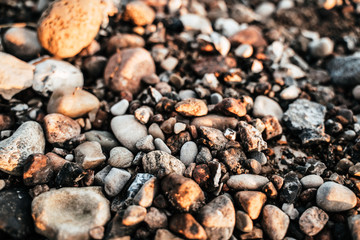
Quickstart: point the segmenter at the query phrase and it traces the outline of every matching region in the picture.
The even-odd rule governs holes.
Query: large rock
[[[38,233],[50,239],[90,239],[89,231],[93,229],[104,226],[110,218],[110,211],[109,202],[104,196],[101,191],[101,187],[88,187],[84,188],[69,188],[53,189],[34,198],[32,205],[32,216],[35,222],[35,228]]]
[[[16,94],[25,89],[31,86],[33,82],[34,72],[33,74],[34,66],[31,65],[16,58],[11,55],[6,53],[0,52],[0,95],[4,98],[8,100],[12,98]]]
[[[263,214],[262,225],[265,232],[266,232],[270,239],[275,240],[282,239],[285,237],[290,221],[289,217],[282,210],[277,207],[273,205],[266,205],[263,209]]]
[[[38,153],[44,153],[45,145],[45,139],[43,131],[40,125],[36,122],[32,121],[29,121],[22,124],[15,132],[12,136],[0,142],[0,170],[12,175],[16,175],[18,176],[22,174],[22,168],[26,160],[31,154]]]
[[[103,19],[103,6],[100,0],[75,0],[71,1],[61,0],[57,0],[51,4],[43,13],[38,24],[38,38],[42,46],[51,53],[56,56],[62,58],[72,57],[79,53],[82,49],[90,44],[97,34]]]
[[[137,121],[133,115],[121,115],[123,116],[118,116],[113,118],[111,121],[111,128],[114,134],[120,143],[127,148],[132,151],[136,151],[136,142],[142,138],[147,136],[147,129],[144,125]]]
[[[331,77],[333,83],[340,85],[350,86],[354,86],[355,85],[360,84],[360,56],[353,55],[355,56],[337,57],[335,58],[330,61],[327,66],[327,69]]]

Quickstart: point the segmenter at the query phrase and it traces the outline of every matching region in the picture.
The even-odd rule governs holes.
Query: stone
[[[255,20],[260,20],[258,15],[250,8],[246,6],[243,4],[237,3],[231,9],[230,8],[231,12],[230,16],[239,23],[249,23],[254,21]]]
[[[260,163],[261,165],[265,165],[267,162],[267,158],[265,154],[261,152],[257,151],[252,151],[254,152],[250,152],[248,156],[249,158],[254,159]]]
[[[244,233],[239,236],[240,239],[264,239],[263,235],[263,231],[262,229],[257,227],[253,227],[252,231],[248,232],[249,233]],[[290,240],[292,239],[286,238],[284,239]]]
[[[152,174],[159,178],[162,178],[169,174],[173,173],[177,173],[178,174],[183,175],[186,167],[185,166],[180,160],[173,156],[168,153],[161,151],[157,150],[148,153],[143,157],[142,161],[143,167],[145,172]]]
[[[234,116],[238,117],[242,117],[247,114],[246,108],[246,104],[244,104],[240,99],[228,98],[224,98],[220,103],[216,104],[215,108],[216,110],[221,112],[226,115]]]
[[[316,198],[316,202],[318,206],[328,212],[339,212],[348,210],[354,207],[357,203],[357,199],[354,193],[348,188],[344,186],[334,182],[326,182],[321,185],[317,191]]]
[[[266,205],[263,209],[263,214],[262,225],[265,232],[266,232],[270,239],[275,240],[279,239],[283,239],[285,237],[290,221],[289,217],[282,211],[277,207],[273,205]]]
[[[148,152],[153,151],[155,150],[155,146],[153,142],[154,140],[153,136],[152,135],[148,135],[142,138],[137,141],[135,146],[139,151]]]
[[[122,221],[123,225],[128,226],[136,225],[144,220],[147,212],[145,207],[135,205],[131,205],[125,210]]]
[[[115,116],[124,115],[126,112],[129,106],[129,101],[126,99],[122,99],[122,100],[115,104],[110,108],[110,112]]]
[[[360,238],[360,215],[354,215],[349,217],[348,218],[348,225],[351,233],[352,239],[357,240],[359,240]]]
[[[185,214],[179,214],[172,216],[169,222],[169,228],[174,232],[182,235],[187,239],[202,239],[204,240],[208,238],[204,229],[195,219],[192,215],[188,213],[183,213]]]
[[[280,94],[280,98],[286,100],[292,100],[298,98],[301,92],[301,88],[300,90],[296,85],[292,85],[282,90]]]
[[[236,192],[235,198],[240,205],[241,205],[244,210],[249,216],[253,220],[258,218],[261,212],[262,208],[265,203],[267,199],[266,195],[264,193],[256,191],[241,191],[237,193]]]
[[[138,140],[146,136],[147,136],[147,128],[136,120],[133,115],[121,115],[123,116],[118,116],[113,118],[111,121],[111,128],[114,134],[120,143],[125,147],[134,152],[136,149],[135,145]]]
[[[200,140],[202,143],[212,149],[216,150],[220,150],[224,149],[228,141],[220,130],[214,128],[202,126],[200,126],[199,131],[200,136],[202,137]]]
[[[107,233],[105,238],[108,239],[128,240],[132,239],[131,238],[130,235],[134,234],[138,226],[138,225],[127,226],[123,224],[123,218],[125,211],[123,210],[119,210],[121,211],[117,211],[115,215],[111,221],[109,223],[106,232]]]
[[[180,159],[184,164],[186,166],[190,166],[188,165],[194,162],[198,152],[197,146],[195,142],[191,141],[188,141],[190,142],[186,142],[181,148],[180,153]]]
[[[352,93],[353,97],[357,100],[360,100],[360,85],[357,85],[353,88]]]
[[[154,177],[153,175],[146,173],[137,173],[134,180],[133,181],[128,188],[126,194],[126,198],[125,198],[127,202],[131,202],[140,190],[145,183],[153,177]],[[147,199],[147,201],[150,201],[150,199]],[[115,210],[113,211],[118,211],[119,209]]]
[[[209,240],[222,239],[230,239],[234,229],[235,225],[235,209],[233,204],[231,200],[228,196],[224,195],[220,195],[207,204],[199,210],[198,217],[199,222],[204,228],[207,234]]]
[[[253,109],[253,115],[256,117],[266,117],[264,116],[270,115],[275,116],[278,120],[282,119],[283,115],[283,112],[280,106],[277,102],[270,98],[262,95],[255,97],[255,99]]]
[[[77,121],[74,120],[68,117],[61,114],[53,113],[54,114],[49,114],[45,116],[43,120],[45,135],[48,142],[52,144],[62,144],[67,141],[80,135],[81,131],[81,128]]]
[[[68,162],[68,161],[54,153],[50,152],[49,152],[45,154],[49,159],[49,163],[51,167],[54,171],[56,173],[60,172],[59,171],[66,162]]]
[[[191,98],[184,100],[176,104],[175,107],[176,112],[177,112],[185,116],[191,117],[196,116],[203,116],[207,114],[208,113],[208,109],[206,104],[204,101],[194,98]]]
[[[33,83],[34,72],[34,66],[22,61],[11,55],[0,51],[0,94],[4,99],[9,100],[16,94],[27,88],[31,87]]]
[[[245,29],[241,30],[230,37],[229,39],[232,45],[237,46],[241,44],[248,44],[253,46],[257,48],[258,47],[263,47],[267,45],[267,44],[261,33],[261,29],[255,26],[250,26]]]
[[[81,144],[74,149],[75,159],[76,162],[84,169],[93,169],[100,165],[106,160],[106,156],[102,153],[101,145],[97,142],[93,141],[88,141]]]
[[[153,139],[160,138],[163,142],[165,139],[165,138],[164,134],[161,129],[159,125],[156,123],[152,123],[149,128],[148,130],[149,134],[153,136],[155,138]]]
[[[26,61],[30,60],[36,57],[40,54],[41,50],[41,46],[38,40],[36,31],[27,28],[21,27],[13,27],[8,29],[5,33],[3,37],[3,43],[6,50],[8,52],[16,57]]]
[[[95,174],[94,178],[94,182],[98,185],[103,186],[104,184],[105,178],[108,174],[112,168],[110,165],[108,165],[102,169]]]
[[[134,24],[138,26],[141,26],[150,24],[154,21],[155,17],[155,11],[145,3],[141,1],[134,1],[127,4],[126,5],[125,11],[123,17],[124,21],[130,21]]]
[[[62,58],[72,57],[79,53],[82,49],[90,44],[97,34],[103,19],[103,6],[101,2],[96,0],[89,1],[83,0],[77,0],[69,2],[65,0],[58,0],[48,6],[48,7],[43,13],[39,20],[37,29],[39,41],[44,48],[57,57]]]
[[[258,190],[262,188],[265,184],[269,182],[268,178],[264,177],[264,176],[249,174],[243,174],[239,175],[232,175],[227,182],[228,187],[229,187],[235,190]]]
[[[322,58],[327,56],[333,53],[334,47],[334,43],[330,38],[326,37],[315,40],[311,42],[310,42],[308,46],[311,54],[314,57]]]
[[[313,174],[312,175],[308,175],[303,177],[300,181],[304,188],[317,188],[321,186],[324,182],[324,181],[320,176]]]
[[[175,123],[174,128],[174,133],[177,134],[178,134],[186,129],[186,125],[187,124],[183,123],[177,122],[179,123]]]
[[[23,173],[23,180],[25,185],[29,186],[33,186],[35,185],[48,183],[53,176],[54,172],[49,159],[46,155],[40,154],[33,154],[28,157],[24,166]]]
[[[41,127],[37,122],[31,121],[27,121],[20,126],[10,137],[0,142],[0,170],[9,174],[19,176],[22,174],[22,167],[24,166],[25,162],[30,155],[36,153],[44,153],[45,147],[45,139],[43,131]]]
[[[242,145],[246,151],[261,151],[267,149],[267,144],[263,139],[261,134],[256,128],[249,124],[244,121],[240,121],[238,125],[239,126],[239,130],[240,140]]]
[[[360,57],[356,55],[352,55],[354,56],[338,57],[337,57],[331,60],[327,65],[327,69],[331,77],[331,79],[334,84],[346,86],[354,86],[358,84],[360,84],[359,69],[360,61]]]
[[[277,118],[273,116],[267,116],[261,119],[265,126],[265,132],[264,130],[265,136],[265,140],[268,140],[278,136],[282,134],[283,132],[282,126],[281,125]]]
[[[101,146],[104,150],[109,151],[113,148],[119,145],[118,141],[112,133],[106,131],[92,130],[84,133],[87,141],[94,141],[99,142]]]
[[[134,156],[132,152],[126,148],[122,147],[114,147],[110,152],[110,156],[108,160],[108,164],[113,167],[120,168],[125,168],[130,167],[134,158]]]
[[[163,239],[172,240],[182,240],[184,239],[180,238],[173,234],[169,231],[165,229],[158,229],[156,232],[154,239],[155,240],[165,240]]]
[[[215,128],[223,131],[227,129],[228,128],[235,129],[237,125],[238,121],[233,117],[226,117],[218,115],[210,114],[208,115],[194,118],[190,124],[196,126],[196,128],[200,128],[201,126]]]
[[[228,148],[228,149],[221,151],[218,155],[219,159],[224,163],[229,170],[235,173],[236,173],[240,170],[241,166],[240,162],[244,161],[246,158],[246,156],[244,152],[239,148]]]
[[[77,68],[71,64],[65,61],[58,60],[50,58],[46,59],[40,59],[42,58],[31,61],[35,67],[34,77],[33,84],[32,88],[37,92],[44,96],[48,97],[50,93],[60,89],[67,88],[72,88],[83,87],[84,83],[84,78],[81,70]]]
[[[34,198],[32,205],[32,216],[34,220],[36,232],[50,239],[90,239],[89,233],[91,229],[105,225],[110,218],[110,211],[109,202],[104,196],[101,191],[101,187],[84,187],[82,188],[69,188],[53,189]]]
[[[153,112],[150,107],[145,106],[143,106],[135,110],[134,115],[135,117],[140,123],[145,124],[151,119],[149,118],[153,116]]]
[[[154,207],[151,207],[148,211],[145,217],[145,222],[151,230],[152,229],[166,228],[168,224],[167,216],[165,213],[158,209]]]
[[[155,73],[155,64],[153,59],[148,51],[143,48],[129,48],[122,51],[111,56],[107,64],[104,72],[104,76],[105,84],[110,87],[114,91],[129,91],[133,94],[139,92],[140,88],[141,79],[144,77],[149,76]]]
[[[297,209],[294,206],[294,204],[287,203],[283,203],[282,208],[283,211],[289,216],[291,220],[294,220],[298,218],[299,217],[299,213]]]
[[[300,228],[306,235],[310,236],[314,236],[318,234],[324,227],[328,221],[329,220],[329,216],[322,210],[314,206],[314,207],[309,208],[300,216],[299,223]]]
[[[106,46],[107,52],[110,55],[115,53],[117,49],[132,48],[140,47],[144,47],[145,43],[144,39],[142,37],[135,34],[120,33],[116,33],[116,34],[110,37],[109,41]]]
[[[60,188],[61,187],[74,187],[74,186],[78,187],[80,183],[79,182],[85,177],[86,173],[77,163],[71,162],[66,162],[61,168],[58,173],[55,179],[55,185]]]
[[[177,209],[181,211],[195,211],[199,209],[204,203],[205,197],[203,192],[200,187],[196,182],[189,178],[184,177],[176,173],[171,173],[162,180],[161,185],[163,191],[167,196],[171,204]]]
[[[290,172],[285,175],[285,176],[282,189],[280,193],[280,198],[283,202],[290,203],[294,203],[300,194],[302,189],[302,186],[295,172]]]
[[[165,70],[170,72],[173,71],[178,64],[178,62],[179,62],[177,58],[171,56],[169,57],[168,57],[161,62],[160,66]]]
[[[88,113],[96,111],[99,107],[100,103],[96,96],[88,92],[81,89],[75,88],[77,89],[69,88],[65,88],[63,89],[59,89],[53,92],[48,103],[47,110],[48,113],[58,113],[62,114],[71,118],[75,118],[80,117]]]
[[[151,206],[156,195],[159,189],[158,182],[156,177],[152,177],[142,185],[142,186],[135,196],[133,200],[133,203],[141,206],[145,208],[149,207]]]
[[[157,137],[154,141],[155,149],[158,150],[165,152],[169,154],[171,154],[171,150],[170,149],[165,143],[162,139],[158,138]]]
[[[272,182],[268,182],[267,185],[266,183],[262,189],[262,191],[266,194],[268,198],[272,199],[276,199],[278,195],[277,189],[276,188]]]
[[[252,46],[248,44],[242,44],[238,46],[234,51],[235,56],[244,58],[248,58],[252,56],[254,51]]]
[[[217,18],[215,22],[215,29],[222,33],[224,36],[229,37],[236,33],[237,32],[242,28],[240,26],[234,19],[230,18]]]
[[[209,34],[213,32],[212,25],[211,27],[211,22],[206,18],[202,16],[194,14],[188,14],[190,13],[180,16],[180,21],[182,22],[185,31],[197,30],[200,31],[205,34]]]
[[[115,196],[120,193],[123,188],[125,185],[130,179],[131,178],[131,174],[125,170],[122,169],[112,168],[107,175],[104,180],[104,187],[105,191],[108,195],[112,197]]]
[[[251,232],[253,229],[253,222],[251,218],[250,218],[248,214],[242,211],[236,211],[236,225],[235,225],[237,229],[243,232]]]

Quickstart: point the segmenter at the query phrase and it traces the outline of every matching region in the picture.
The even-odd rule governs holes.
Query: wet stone
[[[322,210],[316,207],[311,207],[306,210],[301,216],[299,220],[299,224],[300,228],[305,234],[309,236],[313,236],[319,233],[324,227],[329,219],[329,216]]]
[[[43,184],[49,182],[52,177],[54,172],[52,167],[49,162],[50,162],[49,158],[45,155],[41,154],[33,154],[28,157],[28,158],[24,166],[24,171],[23,176],[24,184],[28,186],[31,186],[39,184]]]

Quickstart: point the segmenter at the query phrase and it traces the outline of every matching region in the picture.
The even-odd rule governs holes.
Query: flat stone
[[[282,119],[283,115],[283,111],[278,103],[272,99],[262,95],[255,97],[255,99],[253,109],[253,115],[256,117],[266,117],[264,116],[270,115],[275,116],[278,120]]]
[[[81,188],[69,188],[53,189],[34,198],[32,205],[32,214],[35,224],[35,230],[40,234],[50,239],[90,239],[89,232],[95,227],[104,226],[110,218],[110,211],[109,202],[104,196],[101,191],[101,187],[85,187]]]
[[[145,208],[149,207],[151,206],[156,195],[159,189],[159,184],[156,177],[152,177],[146,182],[145,182],[135,196],[133,200],[133,203],[141,206]]]
[[[290,221],[289,217],[282,211],[277,207],[273,205],[266,205],[263,209],[263,214],[262,225],[265,232],[266,232],[270,239],[275,240],[279,239],[283,239],[285,237]]]
[[[189,141],[190,142],[186,142],[181,148],[180,153],[180,159],[184,164],[186,166],[190,166],[188,165],[194,162],[198,152],[197,146],[195,142]]]
[[[150,24],[154,21],[155,17],[155,11],[145,3],[141,1],[134,1],[127,4],[126,5],[125,11],[123,17],[125,21],[130,21],[136,25],[141,26],[145,25]]]
[[[265,184],[269,182],[268,178],[259,175],[247,174],[243,174],[239,175],[232,175],[227,182],[227,185],[231,188],[237,190],[245,190],[243,189],[250,190],[258,190],[262,188]]]
[[[134,157],[133,153],[126,148],[122,147],[114,147],[110,152],[110,156],[107,163],[113,167],[121,168],[125,168],[130,167],[134,158]]]
[[[123,115],[125,114],[129,106],[129,101],[126,99],[122,99],[122,100],[112,106],[110,109],[111,112],[114,116]]]
[[[87,141],[94,141],[99,142],[101,146],[104,150],[109,151],[113,148],[119,145],[118,141],[112,133],[106,131],[92,130],[84,133]]]
[[[312,175],[308,175],[302,178],[301,179],[300,181],[304,188],[317,188],[321,186],[324,182],[324,181],[320,176],[313,174]]]
[[[352,239],[357,240],[359,240],[360,238],[360,215],[354,215],[349,217],[348,218],[348,225],[351,233]]]
[[[244,121],[240,121],[238,125],[239,127],[239,133],[241,142],[243,147],[248,151],[261,151],[267,149],[267,144],[263,139],[261,133],[253,126],[249,124]]]
[[[26,160],[31,154],[38,153],[44,153],[45,147],[45,139],[43,131],[40,125],[36,122],[32,121],[29,121],[24,123],[15,131],[13,135],[6,139],[0,142],[0,170],[9,174],[19,176],[22,174],[22,168]]]
[[[101,145],[97,142],[93,141],[95,142],[88,141],[81,144],[74,149],[75,159],[76,162],[84,169],[93,169],[100,165],[106,160],[106,156],[102,153]]]
[[[182,235],[187,239],[202,239],[204,240],[208,238],[204,229],[195,219],[192,215],[188,213],[183,213],[185,214],[178,214],[171,217],[169,224],[169,228],[174,232]]]
[[[134,152],[136,149],[135,145],[138,140],[146,136],[147,136],[147,128],[136,120],[133,115],[122,115],[124,116],[120,116],[114,117],[111,121],[111,128],[114,134],[121,144],[130,150]]]
[[[112,168],[106,176],[104,180],[104,187],[105,191],[108,195],[112,197],[117,195],[118,194],[119,194],[131,177],[131,174],[125,170],[122,169]]]
[[[255,191],[241,191],[237,193],[236,192],[235,198],[242,207],[248,214],[251,219],[257,219],[259,216],[261,212],[262,208],[265,203],[267,199],[265,194],[261,192]]]
[[[299,224],[300,228],[305,234],[309,236],[313,236],[319,233],[324,227],[328,221],[329,220],[329,216],[322,210],[314,206],[315,207],[308,208],[301,216],[299,220]]]
[[[140,206],[134,205],[130,205],[125,211],[123,216],[122,223],[126,226],[130,226],[135,225],[141,222],[145,219],[146,213],[147,213],[146,208]]]
[[[214,128],[224,131],[228,128],[235,129],[237,125],[238,122],[236,118],[232,117],[226,117],[218,115],[210,114],[208,115],[194,118],[191,123],[191,125],[193,125],[198,128],[202,126]]]
[[[348,188],[344,186],[334,182],[325,182],[318,189],[316,197],[316,201],[318,206],[326,211],[331,212],[339,212],[348,210],[354,207],[357,203],[357,199],[354,193]]]
[[[248,214],[242,211],[237,211],[236,214],[236,228],[241,231],[244,232],[251,232],[253,229],[253,222],[251,218],[250,218]]]
[[[206,104],[204,101],[194,98],[190,98],[180,102],[175,105],[175,110],[179,113],[185,116],[191,117],[194,116],[203,116],[207,114],[208,113],[208,109]]]

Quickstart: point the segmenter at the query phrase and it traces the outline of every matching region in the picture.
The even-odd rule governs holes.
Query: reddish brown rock
[[[242,117],[247,114],[246,108],[246,104],[243,103],[240,99],[230,98],[225,98],[219,103],[215,106],[215,109],[218,111],[223,113],[227,115],[234,116]]]
[[[24,184],[30,186],[34,185],[47,183],[51,178],[53,175],[53,170],[50,164],[49,163],[49,159],[46,155],[40,154],[33,154],[28,157],[27,161],[24,166],[24,170],[23,175]]]
[[[206,104],[204,101],[197,99],[193,98],[189,98],[180,102],[175,105],[175,110],[179,113],[185,116],[191,117],[194,116],[203,116],[207,114],[208,113],[208,109]]]
[[[282,210],[277,207],[273,205],[266,205],[263,209],[263,214],[262,225],[265,232],[266,232],[270,239],[275,240],[279,239],[283,239],[285,237],[290,221],[289,216],[285,214]]]
[[[281,135],[283,131],[282,128],[282,127],[277,118],[273,116],[267,116],[262,119],[262,120],[265,125],[265,132],[264,130],[265,136],[265,140],[268,140],[277,136]]]
[[[201,126],[209,127],[218,129],[222,131],[224,131],[228,128],[235,129],[237,125],[238,121],[236,118],[232,117],[226,117],[218,115],[209,114],[209,115],[194,118],[191,123],[191,125],[194,125],[197,129]]]
[[[184,143],[190,141],[191,139],[190,133],[186,131],[185,131],[175,135],[174,135],[167,139],[166,144],[169,148],[170,149],[172,154],[177,154],[180,150]]]
[[[134,1],[127,4],[126,3],[126,7],[123,18],[126,21],[130,21],[136,25],[141,26],[148,24],[150,24],[154,21],[155,17],[155,11],[145,3],[142,1]]]
[[[322,210],[317,207],[313,206],[315,207],[308,208],[301,216],[299,220],[299,224],[300,228],[305,234],[309,236],[313,236],[319,233],[324,227],[329,219],[329,216]]]
[[[238,202],[248,214],[249,215],[251,219],[257,219],[259,216],[261,212],[262,208],[265,203],[267,199],[265,194],[261,192],[255,191],[239,191],[235,196],[235,197]]]
[[[52,167],[55,172],[61,171],[60,170],[67,161],[68,163],[68,161],[54,153],[50,152],[49,152],[45,154],[49,159],[49,163]]]
[[[261,31],[258,27],[254,26],[249,26],[249,27],[236,33],[230,37],[231,44],[236,46],[242,44],[247,44],[251,45],[255,47],[261,47],[266,46],[266,42],[262,35]]]
[[[144,39],[141,37],[135,34],[125,34],[117,33],[117,34],[111,37],[107,45],[107,54],[111,54],[115,53],[117,49],[129,48],[140,47],[144,47],[145,43]]]
[[[187,239],[207,239],[207,237],[206,233],[204,229],[195,219],[191,214],[187,213],[183,214],[174,215],[170,220],[169,227],[173,232],[178,233],[182,235]]]

